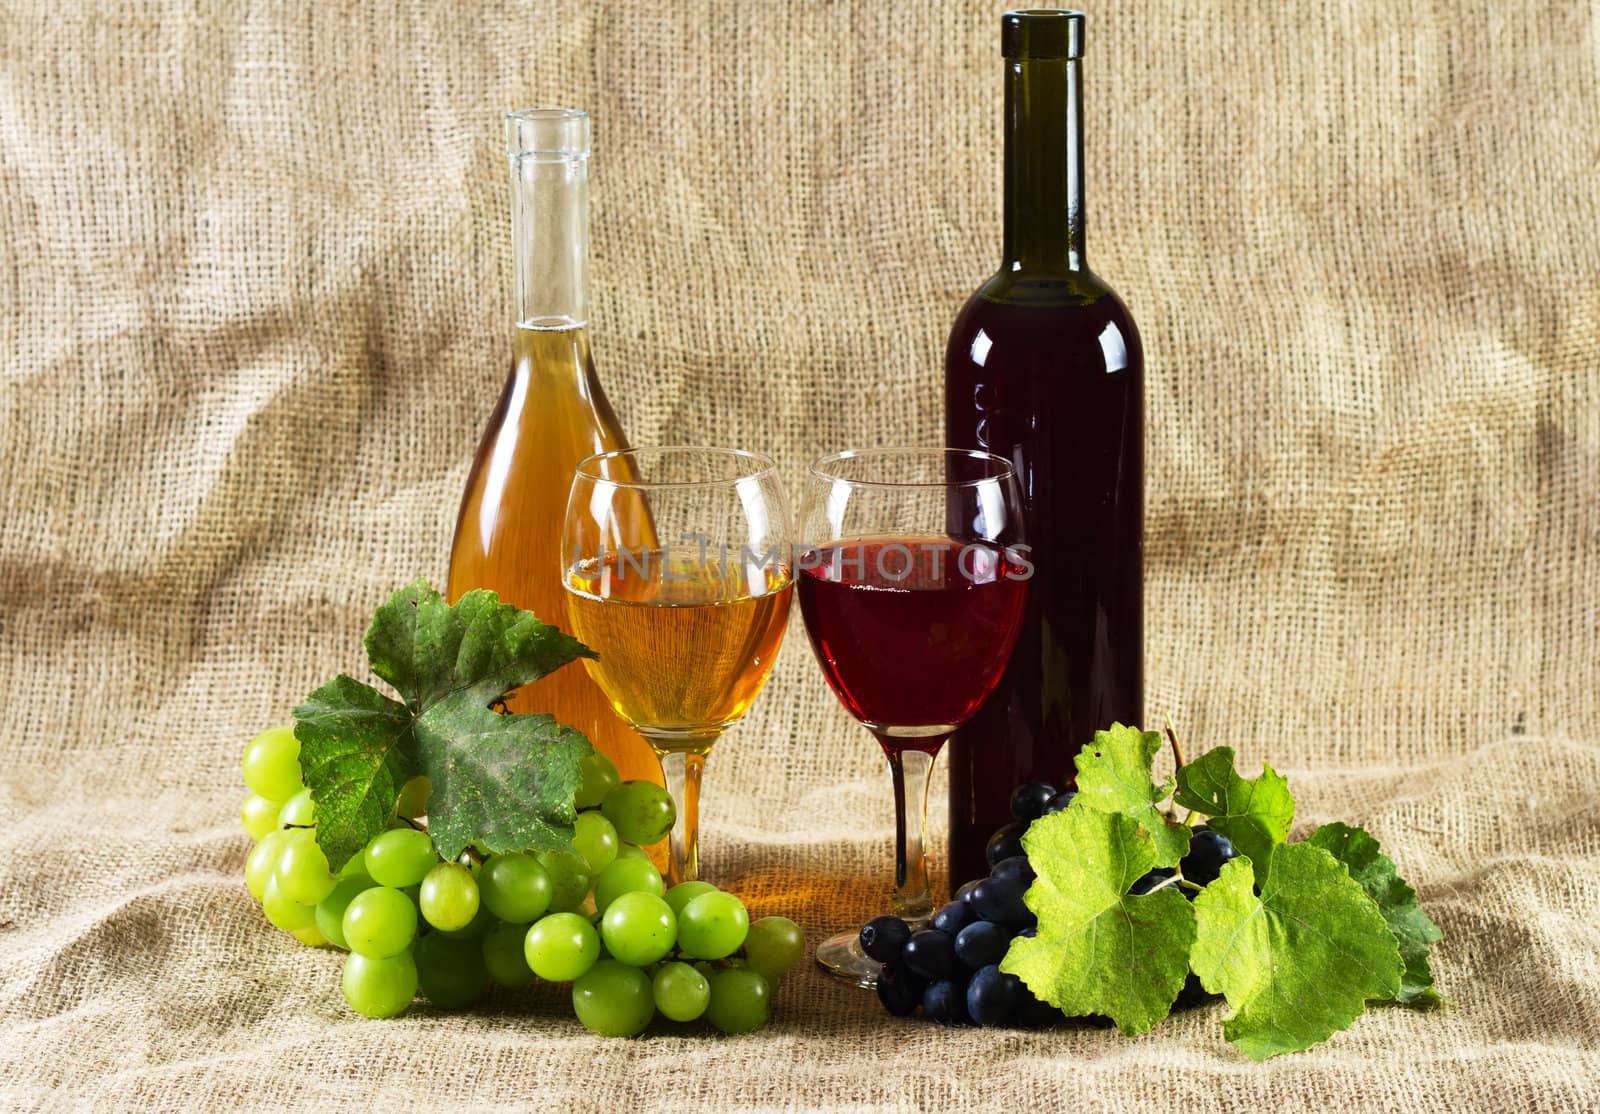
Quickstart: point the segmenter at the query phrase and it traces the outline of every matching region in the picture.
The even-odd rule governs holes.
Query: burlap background
[[[1582,1109],[1600,1104],[1600,747],[1600,9],[1585,3],[1120,3],[1091,12],[1088,67],[1092,260],[1136,312],[1148,352],[1149,712],[1290,773],[1305,824],[1345,817],[1378,833],[1446,932],[1435,967],[1455,1008],[1435,1017],[1382,1008],[1318,1050],[1257,1067],[1222,1042],[1215,1006],[1132,1042],[1100,1032],[951,1032],[887,1019],[871,999],[808,972],[786,985],[777,1022],[754,1038],[591,1039],[554,992],[511,998],[477,1016],[361,1022],[343,1007],[334,955],[299,948],[261,922],[242,887],[237,758],[244,739],[337,669],[364,671],[358,640],[374,604],[415,574],[440,576],[464,473],[507,360],[508,228],[500,113],[527,104],[580,104],[595,114],[594,315],[601,373],[635,442],[721,442],[774,450],[790,469],[841,445],[939,438],[939,355],[955,307],[998,260],[1000,5],[836,3],[249,4],[7,4],[0,17],[0,1096],[5,1107],[701,1109],[729,1106],[978,1109]],[[795,628],[766,696],[712,760],[706,814],[708,872],[820,935],[878,909],[890,850],[886,777],[874,747],[834,704]]]

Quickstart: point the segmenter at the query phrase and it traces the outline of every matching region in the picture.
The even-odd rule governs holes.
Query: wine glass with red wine
[[[1002,458],[984,452],[947,449],[887,448],[838,453],[812,464],[803,498],[796,589],[810,641],[827,682],[849,712],[873,733],[888,760],[896,805],[896,861],[892,911],[909,922],[924,920],[933,910],[923,848],[929,772],[944,741],[982,705],[1006,667],[1019,627],[1032,568],[1023,532],[1020,497],[1013,467]],[[856,932],[845,932],[822,943],[816,959],[829,973],[867,987],[875,983],[879,965],[863,954]]]

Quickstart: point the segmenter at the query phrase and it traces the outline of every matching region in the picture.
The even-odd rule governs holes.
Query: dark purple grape
[[[946,979],[955,967],[955,958],[952,938],[945,933],[930,929],[925,929],[914,932],[901,951],[901,962],[913,973],[930,980]]]
[[[1057,789],[1045,782],[1029,782],[1016,787],[1010,798],[1010,811],[1014,820],[1026,823],[1040,816],[1049,800],[1056,795]]]
[[[870,958],[881,963],[887,963],[896,959],[911,935],[911,930],[904,920],[892,915],[882,915],[871,920],[860,931],[860,941],[863,952]]]
[[[1204,1004],[1210,997],[1204,989],[1197,975],[1190,971],[1173,1005],[1173,1010],[1186,1010]]]
[[[876,985],[876,991],[880,1001],[889,1012],[896,1016],[907,1016],[916,1009],[922,997],[926,982],[898,964],[885,964],[880,971]]]
[[[998,878],[1004,877],[1017,879],[1025,883],[1030,883],[1037,877],[1026,855],[1010,857],[1000,861],[994,865],[991,871],[991,877]]]
[[[1022,983],[1015,976],[1001,971],[998,966],[988,965],[976,972],[967,988],[967,1012],[976,1024],[986,1027],[1004,1025],[1011,1021],[1021,1000]]]
[[[1022,835],[1027,830],[1027,822],[1014,821],[1005,825],[993,834],[986,845],[986,860],[991,868],[1002,860],[1024,854],[1021,842]]]
[[[1043,808],[1041,815],[1047,815],[1067,808],[1075,798],[1077,792],[1070,790],[1064,790],[1051,798]]]
[[[1115,1023],[1111,1018],[1100,1015],[1091,1014],[1079,1017],[1067,1019],[1082,1027],[1093,1029],[1109,1029],[1115,1027]]]
[[[953,895],[953,900],[963,901],[970,904],[971,894],[981,879],[975,879],[965,883],[957,889]]]
[[[1188,852],[1180,862],[1179,868],[1185,880],[1200,886],[1204,886],[1215,880],[1226,863],[1236,857],[1237,852],[1230,840],[1219,833],[1201,827],[1194,832]]]
[[[922,997],[922,1004],[925,1016],[931,1021],[946,1026],[965,1025],[971,1022],[967,1007],[967,987],[962,983],[947,979],[942,979],[929,984]]]
[[[1172,877],[1174,873],[1170,868],[1158,868],[1150,871],[1135,881],[1128,892],[1132,895],[1142,895],[1147,894]]]
[[[1019,986],[1019,1002],[1014,1014],[1015,1023],[1028,1028],[1048,1028],[1062,1023],[1065,1019],[1060,1010],[1035,996],[1024,984]]]
[[[957,959],[966,967],[975,970],[997,963],[1004,957],[1010,945],[1011,933],[1003,926],[987,921],[977,921],[964,927],[955,938],[954,949]]]
[[[933,929],[943,932],[953,937],[972,919],[973,913],[968,905],[961,901],[952,901],[935,912],[927,924]]]
[[[1034,922],[1034,916],[1024,903],[1023,895],[1028,887],[1016,878],[991,878],[980,882],[973,892],[971,904],[981,918],[1017,928],[1025,926]]]

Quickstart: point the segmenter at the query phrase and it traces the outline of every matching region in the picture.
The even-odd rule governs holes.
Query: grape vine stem
[[[1181,771],[1187,762],[1170,716],[1166,716],[1165,733],[1174,753],[1175,771]],[[1193,810],[1188,810],[1183,821],[1184,826],[1193,827],[1197,816]],[[1175,820],[1175,808],[1168,808],[1168,815],[1169,819]]]
[[[1175,767],[1180,770],[1184,767],[1186,761],[1173,724],[1169,716],[1166,720],[1165,727],[1165,732],[1174,753]]]

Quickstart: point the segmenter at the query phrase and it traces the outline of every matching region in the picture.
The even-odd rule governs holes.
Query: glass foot
[[[815,953],[816,962],[827,973],[842,980],[864,988],[871,988],[875,986],[882,965],[864,954],[861,948],[859,931],[839,933],[831,937],[818,946]]]

